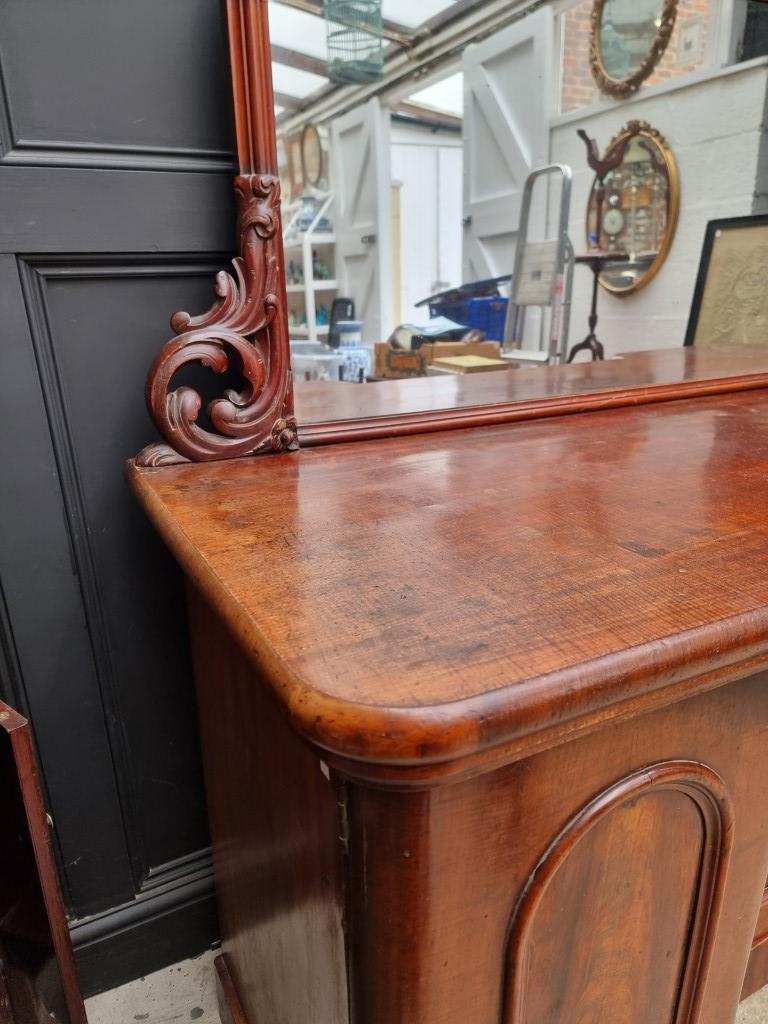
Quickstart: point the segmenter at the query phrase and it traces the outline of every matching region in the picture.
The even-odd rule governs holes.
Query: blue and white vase
[[[339,354],[342,358],[343,380],[347,382],[362,382],[372,372],[372,354],[370,349],[364,345],[362,340],[363,322],[359,321],[339,321],[336,326],[339,333]]]

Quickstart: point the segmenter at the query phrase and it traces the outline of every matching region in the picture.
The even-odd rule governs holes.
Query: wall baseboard
[[[201,954],[218,941],[218,926],[216,913],[213,874],[209,850],[189,863],[189,870],[164,884],[154,885],[144,891],[133,901],[84,919],[72,922],[70,928],[83,995],[88,997],[113,988],[179,961]]]

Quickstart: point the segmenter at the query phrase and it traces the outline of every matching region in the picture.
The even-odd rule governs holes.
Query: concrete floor
[[[213,961],[213,954],[207,953],[197,959],[184,962],[88,1000],[86,1004],[89,1024],[178,1024],[197,1022],[201,1024],[220,1024],[216,1003]],[[768,1024],[768,988],[741,1005],[736,1024]]]
[[[768,989],[763,989],[741,1005],[737,1019],[737,1024],[768,1024]]]
[[[189,1021],[198,1024],[220,1024],[216,1001],[216,988],[214,976],[213,953],[206,953],[200,957],[180,963],[106,993],[101,994],[86,1001],[86,1008],[89,1024],[184,1024]]]

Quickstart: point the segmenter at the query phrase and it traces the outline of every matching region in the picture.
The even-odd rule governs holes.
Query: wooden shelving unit
[[[315,218],[305,231],[297,231],[297,223],[302,213],[301,202],[289,220],[284,232],[284,246],[286,265],[292,260],[300,264],[303,272],[304,282],[299,284],[287,284],[290,310],[290,296],[302,296],[307,326],[290,326],[290,333],[292,337],[317,341],[327,337],[329,330],[328,325],[317,325],[318,295],[326,294],[325,304],[329,307],[338,290],[338,281],[334,279],[314,279],[313,254],[316,249],[324,263],[336,266],[335,233],[316,230],[331,208],[334,194],[328,193],[320,197],[321,202]]]

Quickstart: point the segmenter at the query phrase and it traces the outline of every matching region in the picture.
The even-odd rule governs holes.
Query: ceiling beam
[[[427,122],[434,127],[442,127],[454,131],[461,131],[463,122],[461,117],[414,103],[402,102],[393,107],[393,112],[407,118],[422,122]]]
[[[482,3],[458,0],[462,14],[423,38],[414,35],[412,44],[405,52],[393,49],[386,55],[383,80],[361,86],[349,86],[321,91],[308,98],[301,110],[284,120],[283,131],[291,132],[300,129],[307,121],[324,122],[335,118],[375,96],[390,105],[405,101],[408,96],[422,86],[425,78],[435,78],[440,69],[447,75],[461,69],[461,57],[468,43],[480,41],[548,4],[552,0],[486,0]]]
[[[405,48],[409,48],[415,35],[406,26],[384,19],[383,24],[383,38],[395,43]],[[282,4],[322,18],[323,14],[323,0],[277,0]]]
[[[274,101],[276,106],[280,106],[290,111],[297,111],[301,109],[303,105],[303,102],[300,98],[283,93],[275,92],[274,95]]]
[[[280,64],[306,71],[320,76],[327,77],[327,64],[323,59],[312,56],[272,43],[271,47],[272,57],[274,61]]]

